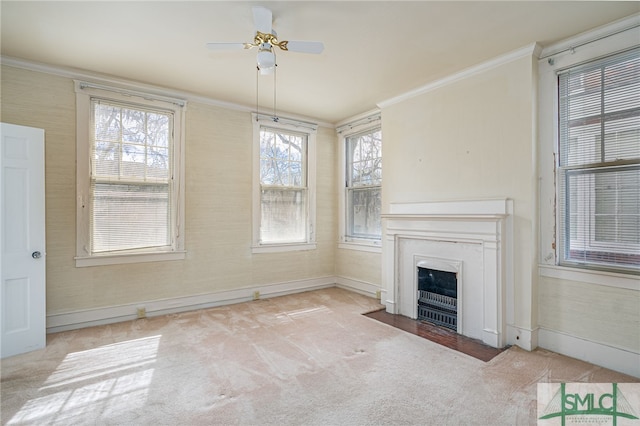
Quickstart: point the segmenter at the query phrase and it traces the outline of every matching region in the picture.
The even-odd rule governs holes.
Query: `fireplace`
[[[512,313],[506,301],[513,297],[511,236],[512,204],[511,200],[469,201],[408,203],[392,203],[388,214],[383,215],[385,230],[383,245],[383,301],[388,312],[439,324],[498,348],[505,346],[506,323]],[[429,282],[429,274],[441,284],[435,285]]]
[[[417,284],[418,288],[417,319],[429,322],[457,331],[457,282],[456,273],[454,272],[431,269],[418,265],[417,276],[418,281]]]

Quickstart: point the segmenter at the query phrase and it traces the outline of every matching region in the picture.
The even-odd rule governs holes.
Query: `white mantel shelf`
[[[506,199],[466,200],[422,202],[391,203],[389,209],[389,213],[381,215],[384,218],[396,218],[400,217],[411,218],[452,219],[457,218],[470,219],[474,218],[479,219],[493,219],[502,218],[513,213],[512,200]]]
[[[381,214],[381,218],[386,219],[395,219],[418,220],[484,220],[493,221],[497,219],[507,218],[508,214],[465,214],[467,215],[457,214],[448,215],[442,214],[432,214],[428,213],[426,214]]]

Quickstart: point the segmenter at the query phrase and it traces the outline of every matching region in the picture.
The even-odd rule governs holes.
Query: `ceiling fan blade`
[[[252,8],[253,12],[254,24],[256,30],[265,34],[271,34],[272,28],[272,14],[271,10],[261,6],[257,6]]]
[[[322,42],[310,41],[287,41],[286,44],[286,50],[294,52],[300,52],[305,53],[318,54],[322,53],[324,47]]]
[[[206,45],[208,49],[213,50],[241,50],[246,48],[245,43],[221,43],[215,42],[213,43],[207,43]]]

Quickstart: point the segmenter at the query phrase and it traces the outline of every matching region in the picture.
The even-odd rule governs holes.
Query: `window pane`
[[[381,138],[381,132],[378,130],[373,132],[352,136],[347,139],[347,151],[346,155],[347,161],[347,177],[349,181],[346,185],[350,187],[361,186],[381,185],[382,175]]]
[[[350,213],[348,218],[350,234],[347,236],[361,238],[380,238],[381,232],[381,223],[380,219],[381,207],[381,203],[380,188],[376,188],[358,189],[350,189],[347,194],[348,200],[347,204]]]
[[[144,144],[146,139],[146,115],[143,111],[128,109],[122,109],[122,136],[123,141],[132,142],[138,142]]]
[[[640,235],[638,225],[640,218],[640,169],[606,173],[599,173],[595,175],[595,241],[600,242],[636,244],[640,244]]]
[[[170,125],[169,118],[166,114],[161,114],[149,113],[147,117],[147,132],[148,144],[151,145],[168,148],[169,144]]]
[[[569,232],[566,245],[566,260],[594,263],[609,263],[637,267],[640,263],[640,189],[640,165],[623,168],[597,169],[568,172],[566,180],[569,203],[563,213],[568,220]]]
[[[260,183],[264,185],[292,186],[301,187],[306,186],[306,169],[304,166],[306,159],[306,136],[298,134],[279,131],[272,129],[262,128],[260,131]]]
[[[93,219],[91,224],[92,234],[92,252],[103,252],[166,246],[170,245],[169,222],[169,185],[131,185],[96,183],[93,187]]]
[[[104,176],[119,176],[120,158],[120,145],[115,143],[96,141],[95,150],[95,170],[96,174]]]
[[[638,116],[612,122],[605,123],[605,161],[614,161],[628,159],[640,158],[640,113]]]
[[[122,154],[121,177],[132,178],[143,180],[145,178],[146,162],[145,148],[144,145],[139,145],[123,144],[122,149]]]
[[[95,128],[95,139],[99,141],[121,141],[120,113],[122,109],[111,105],[97,104],[94,106],[95,110],[94,118]]]
[[[304,182],[303,165],[299,162],[289,162],[289,175],[290,179],[289,184],[295,186],[303,186]]]
[[[153,179],[154,178],[164,181],[168,180],[169,176],[169,150],[165,148],[159,148],[149,147],[147,150],[147,178]]]
[[[262,242],[279,243],[306,242],[306,190],[302,189],[263,188],[261,192],[261,220],[260,237]]]

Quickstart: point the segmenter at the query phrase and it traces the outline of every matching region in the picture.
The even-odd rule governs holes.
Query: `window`
[[[559,220],[560,264],[618,271],[640,271],[640,47],[573,67],[558,74],[559,147]]]
[[[162,100],[150,100],[148,96],[139,98],[131,93],[123,94],[76,81],[78,106],[78,244],[76,261],[77,267],[104,264],[177,259],[184,258],[182,231],[183,192],[181,185],[181,106]]]
[[[382,137],[379,113],[339,128],[338,132],[342,134],[342,146],[344,151],[342,155],[344,171],[341,192],[343,216],[341,220],[341,248],[353,248],[380,247],[381,235],[381,195],[382,173]]]
[[[314,248],[315,239],[313,230],[314,220],[315,192],[314,188],[315,176],[313,162],[315,155],[315,127],[308,128],[304,123],[281,119],[277,122],[260,119],[254,115],[256,138],[257,179],[254,183],[254,251],[274,251],[307,249]]]

